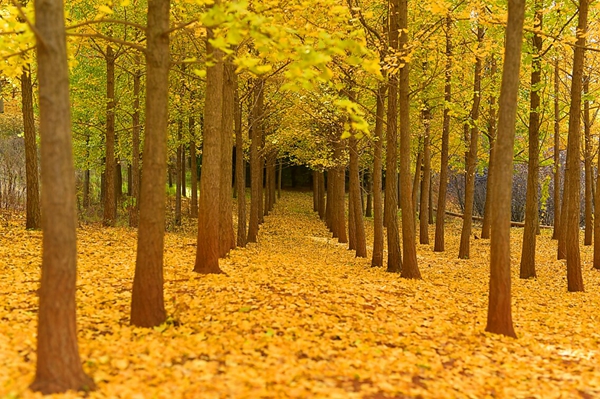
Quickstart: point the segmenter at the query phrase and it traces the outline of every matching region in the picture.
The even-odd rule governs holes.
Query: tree
[[[577,41],[574,49],[573,68],[571,87],[571,99],[569,115],[569,124],[567,154],[567,164],[565,174],[568,178],[569,191],[565,190],[562,211],[567,213],[565,234],[568,292],[584,291],[581,269],[579,241],[580,197],[580,173],[581,115],[582,86],[584,61],[584,49],[586,42],[588,7],[588,0],[579,0],[579,15],[577,31]]]
[[[536,232],[538,224],[538,193],[539,171],[539,144],[540,110],[541,57],[542,49],[542,37],[536,32],[533,37],[533,46],[534,50],[532,65],[530,97],[529,134],[529,153],[527,183],[526,212],[520,267],[520,278],[526,279],[536,277],[535,263],[536,237]],[[535,4],[534,28],[541,31],[543,18],[541,1],[537,0]]]
[[[75,178],[71,139],[71,127],[69,93],[69,84],[63,4],[61,0],[36,0],[34,5],[36,20],[35,26],[36,32],[40,105],[40,120],[42,183],[41,201],[44,212],[42,216],[43,241],[42,246],[42,274],[39,295],[37,361],[35,379],[31,386],[32,390],[48,394],[63,392],[69,390],[89,390],[94,388],[94,383],[83,371],[77,344],[76,311],[75,295],[76,291],[76,205]]]
[[[167,161],[168,87],[168,77],[170,62],[168,29],[169,29],[170,0],[149,0],[148,5],[147,43],[146,58],[147,69],[146,78],[146,98],[145,105],[146,113],[142,177],[140,199],[140,209],[136,263],[132,293],[131,324],[140,327],[150,327],[162,324],[166,318],[163,291],[163,258],[166,203],[165,192]]]
[[[41,217],[39,197],[38,170],[38,156],[35,129],[33,98],[33,92],[31,74],[26,68],[22,73],[21,80],[22,107],[24,127],[25,156],[27,188],[26,207],[26,229],[37,229],[41,228]]]
[[[525,0],[509,0],[502,79],[499,106],[498,138],[494,155],[494,180],[490,185],[492,198],[494,202],[491,223],[492,234],[491,239],[489,301],[486,331],[512,337],[516,337],[512,321],[511,302],[510,251],[510,236],[513,152],[521,57],[522,35],[525,7]]]

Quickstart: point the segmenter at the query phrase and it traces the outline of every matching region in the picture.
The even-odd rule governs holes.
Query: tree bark
[[[319,170],[318,175],[319,192],[318,205],[318,211],[320,219],[323,220],[325,219],[325,181],[324,172],[320,171]],[[281,172],[281,165],[279,169]]]
[[[466,157],[465,190],[465,206],[463,223],[461,233],[459,253],[458,258],[467,260],[470,256],[470,241],[472,230],[472,218],[474,203],[475,180],[477,161],[478,142],[479,130],[477,125],[478,121],[481,95],[482,57],[477,55],[475,67],[473,91],[473,102],[468,123],[469,127],[464,129],[469,131],[470,135],[469,148]],[[482,26],[478,24],[477,33],[477,37],[478,47],[481,46],[484,35],[484,30]]]
[[[61,393],[70,390],[94,390],[94,382],[83,371],[77,343],[76,308],[76,260],[77,256],[76,241],[76,205],[75,174],[72,151],[68,69],[63,4],[62,0],[36,0],[34,4],[37,47],[38,78],[39,82],[42,183],[41,201],[44,211],[42,217],[42,272],[39,293],[39,304],[37,334],[37,354],[35,378],[30,388],[43,394]]]
[[[30,69],[29,65],[23,72],[21,76],[22,108],[24,127],[25,159],[26,173],[26,229],[41,229],[41,220],[38,173],[38,157],[35,128],[33,101],[33,92]]]
[[[525,0],[508,0],[508,20],[506,30],[504,62],[499,105],[498,137],[496,143],[493,166],[494,170],[494,179],[490,185],[494,211],[491,216],[491,230],[494,232],[491,237],[489,300],[486,331],[512,337],[516,337],[512,321],[511,303],[510,248],[510,231],[512,188],[513,154],[521,56],[522,35],[525,7]]]
[[[106,190],[104,200],[104,205],[103,224],[106,226],[114,226],[116,221],[117,214],[116,203],[116,172],[115,149],[115,116],[114,112],[115,104],[115,55],[112,48],[109,44],[106,49],[105,57],[107,72],[107,80],[106,93],[107,97],[106,114],[106,135],[105,148],[106,152],[105,167],[105,176]]]
[[[219,258],[221,254],[221,205],[223,201],[221,195],[222,180],[223,133],[222,135],[223,121],[224,70],[223,53],[210,45],[210,41],[214,36],[214,32],[209,28],[207,38],[207,53],[212,56],[214,64],[207,68],[205,108],[204,113],[204,131],[202,167],[200,187],[197,250],[194,271],[203,274],[216,274],[223,273],[219,266]]]
[[[410,190],[411,185],[410,178],[410,151],[411,147],[410,136],[410,123],[409,116],[410,112],[409,95],[410,90],[409,81],[409,64],[408,59],[404,59],[404,66],[400,68],[399,77],[399,86],[400,146],[400,169],[401,185],[402,189]],[[401,277],[405,278],[420,279],[421,275],[418,266],[416,251],[415,218],[414,205],[410,196],[402,194],[401,198],[402,220],[402,229],[403,259]],[[399,43],[399,50],[401,54],[406,55],[408,39],[408,0],[399,0],[399,28],[401,32]]]
[[[143,154],[143,166],[140,199],[140,216],[135,274],[132,293],[131,324],[140,327],[152,327],[162,324],[166,319],[163,290],[163,261],[166,201],[165,182],[167,161],[168,111],[168,78],[170,63],[169,38],[167,33],[169,26],[170,4],[169,0],[148,0],[148,20],[146,32],[147,42],[146,60],[147,68],[146,76],[145,135]]]
[[[420,189],[421,175],[423,159],[423,152],[419,150],[415,164],[415,171],[412,186],[412,194],[411,192],[412,199],[412,203],[415,204],[415,215],[417,211],[418,198]],[[420,146],[420,139],[419,141],[419,148]],[[416,223],[416,218],[415,221]]]
[[[235,77],[234,88],[235,86],[234,97],[234,127],[235,133],[236,169],[237,204],[238,217],[237,236],[236,244],[240,247],[245,247],[247,242],[246,217],[245,175],[245,167],[243,146],[242,125],[242,111],[239,97],[239,93],[237,81],[237,77]]]
[[[363,220],[362,207],[360,199],[359,163],[358,144],[358,140],[353,136],[349,138],[350,162],[350,191],[352,194],[353,201],[351,205],[353,207],[355,231],[355,241],[356,257],[367,258],[366,240],[365,229]]]
[[[560,173],[560,119],[559,96],[559,62],[557,57],[554,64],[554,152],[553,156],[554,160],[554,168],[553,172],[554,186],[553,194],[554,204],[554,226],[552,239],[559,239],[560,223],[561,219],[560,182],[561,178]]]
[[[139,222],[139,211],[140,169],[139,163],[140,155],[140,114],[139,110],[140,106],[140,96],[141,72],[139,65],[139,58],[136,56],[136,69],[133,76],[133,81],[134,99],[132,121],[132,179],[131,204],[129,208],[129,223],[130,227],[137,227]]]
[[[540,104],[541,105],[540,97],[541,69],[542,37],[536,32],[533,37],[533,53],[531,80],[530,97],[529,134],[529,153],[526,202],[526,210],[520,266],[520,278],[525,279],[536,277],[535,263],[536,241],[537,240],[536,233],[539,218],[538,211],[539,153]],[[541,0],[536,0],[534,5],[535,11],[534,29],[541,31],[543,14]]]
[[[449,106],[451,100],[452,86],[452,42],[451,38],[452,20],[449,14],[446,18],[446,27],[445,31],[446,41],[446,52],[445,77],[444,96],[445,104],[443,114],[441,158],[436,221],[436,227],[434,247],[434,252],[443,252],[445,249],[445,241],[444,237],[445,233],[445,217],[447,190],[449,154],[450,111]]]
[[[251,120],[250,134],[251,138],[250,153],[251,181],[251,199],[250,214],[248,236],[248,242],[257,242],[257,239],[259,227],[260,215],[259,201],[262,194],[262,172],[260,152],[261,136],[261,126],[262,111],[264,98],[263,94],[264,88],[264,80],[259,80],[255,82],[254,93],[254,103],[251,112],[252,117]]]
[[[384,97],[387,89],[385,85],[380,85],[377,92],[376,101],[377,101],[376,110],[374,153],[373,180],[373,209],[374,227],[373,250],[371,266],[383,266],[383,253],[384,239],[382,191],[382,167],[383,163],[382,159],[384,116],[385,110]]]
[[[589,99],[587,96],[589,93],[589,76],[583,77],[583,90],[586,95],[584,102],[584,110],[583,114],[584,122],[584,143],[585,147],[584,154],[585,186],[585,226],[584,245],[588,246],[592,244],[593,229],[592,214],[592,178],[593,173],[592,168],[592,161],[593,155],[591,146],[590,105]]]
[[[190,162],[191,184],[190,214],[191,218],[198,218],[198,181],[197,162],[196,139],[195,127],[196,123],[194,116],[190,115],[188,121],[188,126],[190,137]]]
[[[565,191],[564,197],[568,197],[566,210],[567,218],[565,233],[568,292],[584,291],[581,269],[579,241],[580,197],[580,173],[581,167],[580,162],[581,132],[580,134],[581,116],[582,83],[584,63],[584,48],[586,44],[586,38],[588,10],[588,0],[579,0],[579,14],[576,46],[574,50],[573,69],[571,87],[571,101],[569,115],[569,125],[567,155],[567,168],[564,174],[569,175],[569,191]]]
[[[178,119],[177,136],[178,144],[177,146],[175,168],[176,172],[176,176],[175,205],[175,218],[174,222],[176,226],[180,226],[182,221],[182,177],[182,157],[183,147],[181,143],[182,139],[183,122],[182,119]]]
[[[425,109],[423,118],[425,126],[425,131],[423,153],[423,173],[420,202],[421,201],[419,214],[420,220],[420,244],[429,244],[429,236],[428,232],[429,218],[429,201],[431,177],[430,146],[430,126],[431,114],[429,109]]]
[[[224,62],[223,73],[223,82],[221,136],[221,156],[220,160],[221,176],[219,216],[220,222],[219,234],[220,248],[220,257],[225,257],[236,245],[236,239],[233,224],[232,191],[232,177],[233,169],[232,159],[234,128],[234,108],[235,86],[235,66],[228,60]]]
[[[493,201],[491,197],[491,191],[489,188],[489,182],[493,180],[493,163],[495,148],[497,130],[496,125],[496,97],[494,93],[490,93],[489,100],[488,133],[487,135],[489,143],[489,155],[487,176],[486,189],[486,193],[483,218],[481,234],[482,239],[490,239],[490,230],[492,206]],[[496,59],[492,54],[491,59],[491,69],[490,74],[494,83],[497,70],[497,64]]]

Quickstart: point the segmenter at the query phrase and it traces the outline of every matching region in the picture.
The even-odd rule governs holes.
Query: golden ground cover
[[[133,229],[84,226],[78,231],[78,320],[80,350],[85,369],[99,385],[89,398],[415,398],[590,398],[600,396],[599,333],[598,313],[600,276],[591,268],[591,249],[583,249],[585,293],[567,294],[565,264],[555,261],[555,244],[544,231],[538,246],[538,279],[519,281],[520,230],[514,230],[513,275],[513,313],[518,340],[484,334],[487,306],[489,240],[474,240],[471,260],[458,260],[458,223],[449,221],[446,254],[432,253],[430,246],[419,246],[419,258],[423,281],[408,281],[370,265],[370,260],[354,259],[354,254],[331,238],[324,226],[312,212],[310,194],[286,193],[260,230],[259,243],[232,252],[221,264],[227,275],[199,276],[192,272],[196,243],[192,232],[168,233],[166,240],[165,298],[170,322],[156,329],[131,328],[128,324],[129,300],[134,268],[136,235]],[[41,233],[27,231],[5,220],[0,227],[0,394],[1,398],[40,397],[26,389],[33,378],[35,362],[36,291],[39,277]],[[55,397],[77,397],[83,394],[71,393]]]

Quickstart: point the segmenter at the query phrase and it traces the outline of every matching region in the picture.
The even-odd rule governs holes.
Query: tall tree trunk
[[[312,177],[313,197],[313,211],[316,212],[318,211],[318,200],[319,194],[318,189],[319,191],[318,184],[318,171],[313,169],[312,173]]]
[[[147,42],[146,60],[147,68],[146,76],[145,135],[143,154],[143,176],[140,195],[140,209],[136,266],[132,293],[131,324],[140,327],[152,327],[162,324],[166,319],[163,291],[163,260],[166,201],[165,181],[167,161],[168,111],[168,76],[170,64],[169,37],[167,33],[169,26],[170,4],[169,0],[148,0],[148,20],[146,32]]]
[[[245,167],[243,146],[242,125],[242,111],[240,102],[237,77],[234,76],[235,80],[234,85],[234,120],[235,140],[236,162],[235,173],[236,171],[237,203],[238,219],[237,234],[237,238],[236,242],[239,247],[245,247],[247,242],[246,217],[245,175]]]
[[[354,216],[353,220],[355,227],[355,241],[356,257],[361,257],[365,258],[367,255],[365,229],[363,220],[362,207],[360,199],[359,163],[358,144],[357,139],[353,136],[349,138],[350,164],[350,191],[352,195],[352,202],[351,204]]]
[[[178,143],[176,155],[176,170],[175,211],[175,218],[174,222],[176,226],[180,226],[182,221],[182,178],[182,159],[183,145],[181,144],[182,138],[183,123],[182,119],[178,119],[177,137]]]
[[[318,175],[319,192],[318,205],[318,210],[320,219],[323,220],[325,219],[325,181],[324,172],[320,171],[319,170]],[[279,171],[280,169],[281,171],[281,165],[280,167]]]
[[[483,219],[482,224],[481,239],[490,239],[490,232],[492,205],[491,191],[489,187],[489,182],[493,181],[493,163],[497,130],[496,127],[496,93],[491,92],[489,96],[488,129],[487,136],[489,144],[489,155],[486,188],[486,193]],[[490,61],[491,65],[490,70],[490,74],[493,82],[496,82],[497,64],[496,59],[493,54]]]
[[[510,232],[512,188],[513,154],[521,56],[522,34],[525,6],[525,0],[508,0],[508,20],[506,30],[504,62],[499,105],[498,137],[496,143],[493,166],[494,170],[494,179],[490,185],[493,210],[491,217],[491,230],[495,233],[491,235],[490,273],[489,298],[486,331],[512,337],[516,337],[512,321],[511,303],[510,248]]]
[[[221,170],[220,203],[219,209],[220,215],[219,242],[220,240],[220,257],[224,257],[232,249],[236,247],[236,241],[233,223],[232,192],[232,177],[233,169],[232,159],[234,128],[234,105],[235,83],[235,66],[229,61],[225,61],[223,71],[222,119],[221,126],[221,151],[220,166]]]
[[[421,195],[420,214],[419,212],[420,220],[420,244],[429,244],[428,223],[429,225],[429,206],[430,198],[429,200],[431,179],[430,144],[430,126],[431,114],[429,109],[424,110],[424,117],[425,131],[423,153],[423,173]]]
[[[568,292],[584,291],[581,269],[579,241],[580,199],[580,161],[581,135],[580,131],[581,117],[582,82],[584,63],[584,48],[586,44],[587,21],[589,0],[579,0],[579,15],[576,46],[574,52],[573,69],[571,87],[571,101],[569,115],[569,126],[567,156],[567,168],[564,174],[569,175],[569,191],[565,191],[564,197],[568,197],[566,210],[567,218],[565,233]]]
[[[207,53],[213,57],[214,65],[207,67],[205,108],[204,113],[204,132],[202,166],[200,185],[197,250],[194,271],[204,274],[212,273],[216,274],[223,273],[218,264],[221,253],[221,230],[223,226],[221,222],[221,206],[223,202],[221,195],[221,188],[223,184],[222,170],[223,144],[223,120],[222,115],[224,111],[223,103],[225,74],[224,69],[223,55],[222,51],[212,47],[210,41],[214,36],[214,32],[208,29]]]
[[[180,164],[181,168],[180,172],[181,184],[181,196],[183,197],[187,197],[186,171],[186,147],[185,143],[181,143],[181,159]]]
[[[336,180],[334,187],[336,192],[335,199],[334,211],[336,214],[334,221],[338,235],[338,243],[348,243],[348,237],[346,232],[345,189],[345,166],[343,166],[343,160],[342,158],[343,150],[345,146],[343,142],[338,137],[336,144],[335,143],[334,157],[339,164],[336,168],[336,172],[335,176]]]
[[[596,214],[593,221],[594,223],[594,232],[593,237],[594,241],[593,256],[593,268],[600,271],[600,214]],[[596,210],[600,209],[600,157],[599,155],[597,169],[598,171],[596,180],[595,201]],[[600,140],[599,142],[599,149],[600,147]]]
[[[94,388],[93,380],[84,374],[78,350],[76,319],[76,206],[75,173],[72,153],[68,71],[63,4],[62,0],[37,0],[34,4],[37,34],[37,53],[39,88],[42,183],[41,201],[44,212],[42,216],[42,273],[39,294],[39,304],[37,334],[37,354],[35,379],[30,388],[43,394],[61,393],[70,390],[90,390]]]
[[[445,249],[445,242],[444,235],[446,202],[448,177],[449,149],[450,117],[450,112],[449,105],[451,101],[452,77],[452,42],[451,38],[452,20],[449,14],[446,18],[446,27],[445,31],[446,41],[446,52],[445,77],[444,96],[445,104],[443,114],[441,158],[436,221],[436,227],[434,247],[434,252],[443,252]]]
[[[402,263],[397,215],[398,201],[397,155],[398,135],[397,121],[398,117],[398,74],[391,74],[388,78],[388,97],[386,143],[386,170],[384,216],[384,224],[387,229],[388,264],[387,271],[396,273],[402,271]],[[397,51],[399,47],[399,4],[400,0],[389,0],[389,46],[393,51]]]
[[[364,174],[364,191],[366,191],[366,198],[365,211],[364,213],[365,217],[373,217],[373,195],[372,197],[373,187],[372,172],[367,170]]]
[[[115,116],[114,112],[115,106],[115,55],[112,48],[109,44],[106,49],[105,57],[107,72],[107,81],[106,92],[107,96],[106,115],[106,136],[105,147],[106,151],[105,172],[106,191],[104,199],[104,205],[103,224],[106,226],[114,226],[117,214],[116,205],[116,172],[115,149]]]
[[[140,67],[140,59],[138,55],[135,58],[135,71],[133,75],[133,103],[132,126],[132,148],[131,171],[131,189],[130,193],[131,199],[129,209],[129,227],[138,227],[139,222],[140,178],[140,134],[141,130],[140,119],[140,103],[141,81],[142,73]]]
[[[326,196],[326,200],[325,219],[326,225],[333,234],[333,217],[332,204],[334,196],[333,182],[334,182],[333,172],[332,169],[327,169]]]
[[[410,136],[410,123],[409,116],[410,112],[409,94],[410,90],[409,81],[409,64],[408,59],[404,59],[404,66],[400,68],[399,77],[399,98],[400,136],[400,167],[401,187],[405,188],[409,190],[411,184],[410,179],[410,151],[411,147]],[[405,195],[401,195],[402,223],[403,265],[402,266],[401,277],[406,278],[421,279],[416,253],[415,216],[414,207],[411,196]],[[406,57],[408,38],[408,0],[399,0],[399,30],[402,32],[399,40],[399,53]]]
[[[415,170],[412,187],[412,194],[411,192],[412,199],[412,203],[416,205],[414,205],[415,215],[417,211],[418,198],[420,187],[423,158],[423,152],[419,151],[417,155],[415,166]],[[420,148],[420,142],[419,145]],[[416,223],[416,218],[415,221]]]
[[[282,173],[283,165],[283,161],[282,159],[279,163],[278,168],[278,172],[277,191],[277,196],[279,200],[281,198],[282,184]],[[321,176],[322,179],[325,177]]]
[[[90,170],[86,169],[84,173],[84,177],[83,198],[83,205],[85,209],[89,208],[90,204]]]
[[[41,229],[41,219],[38,174],[38,158],[35,127],[33,103],[33,92],[30,68],[28,65],[23,71],[21,77],[22,109],[24,128],[25,157],[26,175],[26,229]]]
[[[468,151],[466,155],[465,206],[459,252],[458,258],[467,260],[470,256],[470,240],[472,229],[472,219],[474,203],[475,180],[477,161],[478,140],[479,132],[477,125],[479,114],[481,91],[482,61],[481,56],[477,56],[476,60],[474,76],[473,97],[473,103],[468,124],[470,124],[469,128],[470,138]],[[478,24],[477,33],[477,37],[478,47],[481,46],[484,35],[484,30],[482,26]]]
[[[530,97],[529,134],[529,154],[527,183],[526,206],[525,224],[524,228],[520,267],[520,278],[524,279],[536,277],[535,263],[536,241],[536,230],[538,223],[538,192],[539,170],[539,139],[540,117],[540,94],[541,70],[542,38],[537,32],[533,37],[533,53],[531,80]],[[542,0],[536,0],[534,5],[535,11],[534,29],[537,31],[542,29]]]
[[[557,57],[554,64],[554,152],[553,156],[554,160],[553,181],[554,185],[553,196],[554,201],[553,234],[552,239],[558,239],[559,237],[561,216],[560,183],[561,178],[560,173],[560,119],[559,96],[559,62]]]
[[[254,104],[251,113],[252,115],[250,133],[251,137],[250,154],[251,180],[251,199],[250,214],[248,236],[248,242],[257,242],[260,218],[260,214],[259,202],[262,195],[262,172],[260,151],[261,137],[262,136],[261,129],[264,95],[264,80],[259,80],[255,82],[254,93]]]
[[[584,142],[585,148],[584,152],[585,178],[585,226],[584,245],[588,246],[592,244],[593,227],[592,216],[592,178],[593,180],[592,161],[593,155],[591,146],[590,119],[590,103],[587,94],[589,94],[589,75],[583,78],[583,90],[586,95],[584,102],[584,111],[583,115],[584,119]]]
[[[196,122],[194,116],[190,115],[188,121],[188,127],[190,138],[190,162],[191,184],[190,214],[191,218],[198,218],[198,192],[197,157],[195,135],[195,126]],[[191,98],[192,100],[192,96],[190,93]]]

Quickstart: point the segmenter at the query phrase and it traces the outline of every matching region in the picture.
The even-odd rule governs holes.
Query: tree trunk
[[[84,173],[84,177],[83,198],[83,205],[85,209],[89,208],[90,204],[90,170],[86,169]]]
[[[30,388],[43,394],[61,393],[70,390],[88,391],[95,388],[93,380],[84,374],[78,350],[76,318],[76,260],[77,256],[76,239],[76,205],[75,174],[72,151],[68,69],[63,4],[62,0],[37,0],[34,4],[37,34],[37,56],[39,85],[42,187],[41,199],[44,212],[42,216],[42,273],[39,294],[39,304],[37,334],[37,354],[35,378]]]
[[[510,248],[510,232],[513,162],[513,151],[515,132],[515,126],[521,57],[522,34],[525,6],[525,0],[508,0],[508,20],[506,30],[504,62],[499,105],[498,137],[496,143],[496,149],[494,153],[493,172],[494,179],[490,185],[493,210],[491,217],[491,229],[494,233],[491,237],[489,300],[486,331],[512,337],[516,337],[512,321],[511,303]]]
[[[35,128],[33,101],[33,91],[32,87],[30,67],[28,66],[23,72],[21,78],[22,108],[24,127],[25,158],[26,174],[26,229],[41,229],[41,219],[38,174],[38,157]]]
[[[402,270],[402,263],[397,215],[398,201],[397,155],[398,135],[397,127],[398,111],[398,74],[391,74],[388,78],[388,97],[386,143],[386,172],[385,189],[384,224],[387,229],[388,262],[387,271],[397,273]],[[399,46],[399,4],[400,0],[390,0],[389,5],[389,47],[394,51],[398,50]]]
[[[316,212],[318,211],[318,199],[319,195],[318,188],[318,171],[313,169],[312,173],[312,177],[313,195],[313,211]]]
[[[496,127],[496,95],[492,92],[489,97],[488,129],[489,155],[486,188],[486,193],[483,219],[482,224],[481,239],[490,239],[490,232],[492,205],[491,191],[489,188],[489,182],[493,180],[492,172],[493,170],[493,163],[497,130]],[[496,78],[497,66],[496,58],[492,54],[491,59],[491,69],[490,74],[493,82],[495,83]]]
[[[180,118],[178,121],[177,135],[178,143],[176,155],[176,170],[175,211],[175,218],[174,222],[176,226],[180,226],[182,221],[182,180],[182,157],[183,147],[181,143],[182,138],[183,122]]]
[[[411,148],[410,135],[410,122],[409,117],[410,111],[409,94],[410,90],[409,81],[409,64],[408,59],[404,59],[405,64],[400,70],[399,75],[399,97],[400,135],[400,167],[401,187],[410,190],[410,152]],[[416,253],[415,219],[414,204],[411,197],[407,195],[401,195],[402,222],[402,235],[403,253],[404,257],[402,266],[401,277],[406,278],[421,279]],[[399,43],[400,54],[404,54],[407,50],[408,36],[408,0],[399,0],[399,28],[401,32]]]
[[[105,147],[106,151],[105,170],[105,176],[106,190],[104,200],[104,205],[103,224],[106,226],[114,226],[116,221],[117,212],[116,207],[116,172],[115,149],[115,115],[114,111],[115,105],[115,55],[112,48],[109,44],[106,49],[105,57],[107,72],[107,82],[106,91],[107,95],[106,116],[106,136]]]
[[[529,133],[529,153],[526,202],[526,211],[520,267],[520,278],[524,279],[536,277],[535,263],[536,241],[536,231],[538,223],[538,192],[539,170],[539,158],[540,98],[541,66],[542,38],[539,34],[535,33],[533,37],[533,45],[534,51],[532,63],[530,98]],[[534,6],[535,10],[534,21],[534,29],[541,31],[543,14],[541,0],[536,0]]]
[[[237,246],[244,248],[247,242],[246,217],[245,175],[245,167],[243,146],[242,125],[242,111],[239,96],[239,92],[237,84],[237,77],[234,76],[235,80],[234,85],[235,89],[234,94],[234,121],[235,139],[236,165],[235,169],[236,173],[237,201],[238,220],[237,233]]]
[[[444,96],[445,104],[443,113],[442,140],[440,172],[437,207],[436,226],[434,249],[435,252],[443,252],[445,249],[445,242],[444,235],[446,203],[448,175],[449,151],[450,115],[449,105],[451,101],[452,77],[452,42],[451,38],[452,20],[449,14],[446,18],[446,29],[445,33],[446,39],[446,50],[445,79]]]
[[[186,173],[186,147],[184,143],[181,143],[181,159],[180,163],[181,171],[180,169],[181,185],[181,196],[183,197],[187,197]]]
[[[219,234],[220,248],[220,257],[226,256],[230,250],[235,248],[236,244],[236,239],[233,224],[232,193],[232,177],[233,169],[232,159],[234,128],[234,107],[235,85],[235,68],[230,61],[225,61],[223,69],[223,87],[222,102],[221,143],[220,173],[221,183],[219,196],[220,196],[219,216],[220,222]]]
[[[593,268],[600,271],[600,215],[595,215],[593,220],[594,224],[594,232],[593,237],[594,241],[593,256]],[[600,209],[600,157],[599,155],[597,169],[598,171],[596,180],[595,201],[596,209]],[[599,146],[600,149],[600,143]]]
[[[190,137],[190,162],[191,184],[190,214],[191,218],[198,218],[198,182],[197,161],[195,125],[196,123],[195,118],[190,114],[188,121],[188,126]],[[191,93],[190,96],[192,98]]]
[[[424,111],[425,134],[424,138],[423,159],[423,172],[421,194],[421,201],[419,214],[420,218],[420,244],[429,244],[428,226],[429,222],[429,201],[431,177],[430,148],[430,126],[431,114],[429,108]]]
[[[149,0],[148,5],[148,20],[146,32],[147,42],[146,60],[147,68],[146,76],[145,133],[143,156],[143,175],[140,194],[140,208],[136,265],[132,293],[131,324],[140,327],[151,327],[161,325],[166,319],[163,290],[163,261],[166,201],[165,181],[167,162],[168,106],[168,76],[170,64],[169,39],[167,32],[169,28],[170,0]]]
[[[477,55],[474,75],[473,98],[473,103],[468,124],[470,124],[469,128],[470,136],[469,148],[466,157],[465,196],[465,206],[463,223],[461,233],[459,253],[458,258],[467,260],[470,256],[470,240],[472,229],[472,220],[474,200],[475,180],[477,161],[478,140],[479,132],[477,125],[481,95],[482,58]],[[477,32],[477,37],[478,47],[481,46],[484,35],[484,30],[482,26],[478,25]]]
[[[376,99],[377,103],[376,108],[375,135],[374,150],[373,183],[374,232],[373,245],[373,250],[371,266],[383,266],[383,255],[384,237],[383,214],[382,191],[382,171],[383,135],[385,107],[385,93],[387,89],[385,85],[380,85],[377,92]]]
[[[261,143],[261,122],[264,97],[263,93],[264,89],[264,80],[259,80],[255,82],[254,95],[254,104],[251,112],[252,116],[250,132],[251,137],[250,154],[251,180],[251,198],[250,215],[248,235],[248,242],[257,242],[258,231],[259,229],[260,214],[259,202],[262,194],[262,172],[260,151],[259,147]]]
[[[278,199],[282,198],[281,197],[282,185],[282,173],[283,165],[283,161],[282,159],[279,163],[278,171],[277,194]],[[323,178],[323,176],[320,177]]]
[[[336,224],[336,230],[338,234],[338,243],[348,243],[348,237],[346,233],[346,218],[345,203],[346,199],[345,190],[345,166],[338,166],[335,175],[336,181],[334,187],[335,192],[336,190],[334,210],[336,214],[334,223]],[[334,157],[338,163],[343,164],[342,156],[344,144],[338,137],[336,144],[335,143]]]
[[[584,111],[583,115],[584,119],[584,142],[585,148],[584,152],[585,180],[585,226],[584,245],[588,246],[592,244],[593,227],[592,216],[592,163],[593,154],[592,151],[590,127],[590,103],[587,94],[589,94],[589,75],[583,78],[583,90],[586,95],[584,102]]]
[[[319,194],[318,203],[318,210],[320,219],[323,220],[325,219],[325,181],[324,172],[320,171],[318,173]],[[279,170],[281,171],[281,166]]]
[[[218,274],[223,272],[219,266],[219,258],[221,254],[221,230],[223,226],[221,222],[221,206],[223,202],[221,195],[221,188],[223,183],[222,172],[223,136],[222,132],[223,124],[223,111],[224,81],[225,77],[223,55],[222,51],[214,48],[209,44],[215,33],[209,28],[207,39],[207,53],[213,56],[214,64],[207,68],[205,109],[204,114],[204,131],[202,167],[200,187],[197,250],[194,271],[204,274]]]
[[[365,217],[373,217],[373,196],[372,198],[373,186],[372,174],[369,170],[364,173],[364,191],[366,191],[366,198],[365,211],[364,213]]]
[[[559,89],[559,62],[557,57],[554,66],[554,152],[553,156],[554,160],[554,168],[553,172],[554,186],[553,194],[554,204],[554,226],[552,239],[558,239],[559,237],[561,216],[560,185],[561,176],[560,175],[560,126]]]
[[[352,194],[353,203],[350,205],[353,207],[355,231],[355,241],[356,257],[361,257],[366,258],[367,254],[365,229],[363,220],[362,207],[360,199],[359,163],[358,144],[357,139],[353,136],[349,138],[350,164],[350,191]]]
[[[567,153],[567,168],[564,174],[569,175],[569,191],[565,191],[564,197],[568,197],[566,210],[567,218],[565,233],[568,292],[584,291],[581,269],[579,241],[580,199],[580,161],[581,135],[580,131],[581,117],[582,82],[584,63],[584,48],[586,44],[586,38],[588,10],[588,0],[579,0],[579,15],[576,46],[574,52],[573,69],[571,87],[571,101],[569,115],[569,127]]]
[[[417,206],[418,202],[417,201],[419,193],[421,179],[421,175],[423,159],[423,152],[419,151],[417,155],[415,166],[415,170],[412,187],[412,194],[411,192],[412,199],[412,203],[415,204],[415,215],[417,211]],[[419,145],[420,148],[420,142]]]

